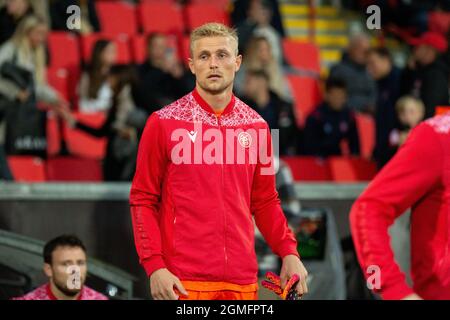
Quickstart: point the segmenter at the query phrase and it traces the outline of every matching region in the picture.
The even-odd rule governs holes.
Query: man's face
[[[246,74],[246,80],[244,86],[244,91],[245,95],[253,99],[254,99],[259,95],[260,95],[264,92],[269,90],[267,81],[264,77],[250,74]]]
[[[203,37],[194,42],[192,50],[192,58],[189,59],[189,66],[191,71],[196,77],[196,83],[203,90],[212,94],[219,94],[232,87],[235,75],[239,69],[242,61],[242,56],[236,55],[237,49],[237,44],[232,37]]]
[[[165,37],[163,36],[155,36],[152,40],[150,45],[148,49],[149,55],[149,57],[151,61],[160,60],[164,59],[167,51],[167,42]]]
[[[56,287],[67,296],[74,296],[79,293],[85,282],[87,271],[86,254],[80,247],[67,247],[57,247],[52,254],[52,264],[44,264],[44,271]],[[70,281],[79,276],[79,286],[76,285],[78,281]]]
[[[389,60],[389,59],[382,57],[379,55],[375,53],[371,53],[368,57],[367,65],[368,71],[372,77],[376,80],[382,79],[384,77],[390,72],[391,68],[391,64]]]
[[[413,54],[415,59],[419,64],[423,65],[427,65],[433,62],[436,58],[437,54],[435,50],[431,46],[425,45],[419,45],[414,48]]]
[[[340,111],[344,108],[347,101],[347,95],[346,91],[340,88],[331,88],[327,91],[326,96],[326,100],[330,107],[332,109],[336,111]]]
[[[367,60],[367,55],[370,49],[370,41],[364,38],[362,38],[354,41],[351,45],[349,52],[351,59],[355,62],[362,65],[366,64]]]

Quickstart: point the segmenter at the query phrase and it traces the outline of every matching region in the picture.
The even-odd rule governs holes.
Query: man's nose
[[[212,56],[210,60],[210,68],[213,69],[218,67],[218,58],[214,56]]]

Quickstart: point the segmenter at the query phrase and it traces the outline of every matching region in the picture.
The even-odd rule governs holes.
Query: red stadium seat
[[[180,51],[180,56],[181,60],[187,67],[188,65],[188,60],[190,57],[190,38],[189,36],[185,36],[180,39],[180,46],[179,44]]]
[[[72,129],[65,125],[64,132],[65,138],[69,152],[74,155],[81,157],[100,160],[104,158],[105,154],[106,144],[107,143],[106,138],[98,138],[77,129]],[[90,114],[76,113],[74,115],[76,119],[88,125],[95,127],[99,127],[105,122],[105,114],[101,113]]]
[[[131,43],[133,58],[134,62],[139,64],[142,63],[146,60],[147,52],[147,37],[143,35],[136,35],[131,38]],[[180,56],[177,43],[177,37],[173,35],[167,35],[167,45],[174,50],[177,57],[181,57]]]
[[[335,182],[350,182],[369,181],[373,179],[377,172],[376,164],[374,162],[360,158],[338,157],[331,157],[328,159],[332,177]]]
[[[94,46],[96,41],[100,39],[107,39],[114,42],[117,47],[117,63],[128,64],[132,62],[129,41],[129,37],[124,35],[114,36],[105,34],[94,33],[87,35],[85,35],[81,38],[82,52],[83,59],[85,63],[89,63],[92,52]]]
[[[180,8],[177,4],[172,4],[165,1],[161,2],[154,1],[141,3],[138,7],[138,17],[144,33],[149,33],[156,32],[167,33],[182,34],[184,31],[184,26],[182,12]]]
[[[78,39],[74,34],[67,32],[59,32],[55,31],[49,33],[48,40],[48,46],[50,57],[50,68],[61,68],[70,69],[74,68],[78,69],[80,62],[80,47]]]
[[[75,102],[76,98],[76,88],[80,74],[80,69],[81,53],[79,39],[71,33],[65,32],[50,32],[48,39],[48,46],[50,54],[50,62],[49,69],[53,70],[62,68],[67,70],[67,96],[64,96],[70,101]]]
[[[102,171],[100,161],[93,159],[87,159],[72,157],[57,157],[55,158],[51,158],[46,161],[46,172],[48,181],[87,181],[98,182],[103,180]]]
[[[291,87],[294,99],[295,112],[298,126],[303,128],[305,121],[308,116],[316,107],[322,100],[321,94],[318,81],[316,79],[307,77],[303,77],[295,75],[288,75],[287,78]]]
[[[59,153],[61,146],[61,132],[59,126],[61,120],[52,112],[48,112],[47,115],[46,131],[47,143],[47,156],[53,156]]]
[[[372,116],[360,113],[356,113],[356,121],[360,143],[360,152],[362,157],[366,159],[371,159],[373,151],[375,146],[376,134],[375,122]]]
[[[123,33],[132,35],[137,33],[138,29],[136,13],[135,6],[130,3],[122,1],[101,1],[96,3],[96,8],[100,23],[102,33],[114,35],[121,34]]]
[[[30,156],[8,156],[7,161],[15,181],[20,182],[42,182],[46,180],[44,162],[41,158]]]
[[[304,156],[299,157],[281,157],[281,159],[287,163],[291,170],[295,181],[331,181],[331,173],[327,161],[323,159],[316,157]]]
[[[320,73],[320,65],[319,50],[315,44],[307,42],[302,42],[288,39],[284,39],[282,43],[283,47],[284,54],[287,60],[291,66],[302,69],[315,72],[318,74]]]
[[[61,96],[68,100],[70,99],[69,88],[69,75],[67,70],[62,68],[56,68],[52,69],[47,69],[47,80],[49,84],[61,94]]]
[[[226,11],[215,4],[208,3],[202,4],[196,4],[194,3],[186,6],[186,10],[187,26],[190,31],[201,25],[208,22],[219,22],[229,26],[229,17]]]
[[[232,1],[230,0],[217,0],[213,1],[209,0],[191,0],[190,3],[195,4],[203,5],[204,4],[213,4],[219,7],[220,8],[228,10],[230,8]]]

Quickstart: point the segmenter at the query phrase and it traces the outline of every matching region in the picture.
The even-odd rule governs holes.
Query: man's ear
[[[191,73],[195,75],[194,63],[192,58],[188,58],[188,62],[189,68],[191,72]]]
[[[241,66],[243,57],[241,56],[243,55],[238,55],[236,58],[236,67],[235,72],[238,72]]]
[[[52,269],[50,265],[51,264],[45,263],[43,267],[43,270],[45,274],[48,278],[51,278],[52,276]]]

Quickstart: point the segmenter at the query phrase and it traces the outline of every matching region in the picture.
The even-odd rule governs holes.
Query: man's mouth
[[[212,75],[210,75],[206,78],[211,79],[217,79],[221,78],[221,76],[216,74]]]

